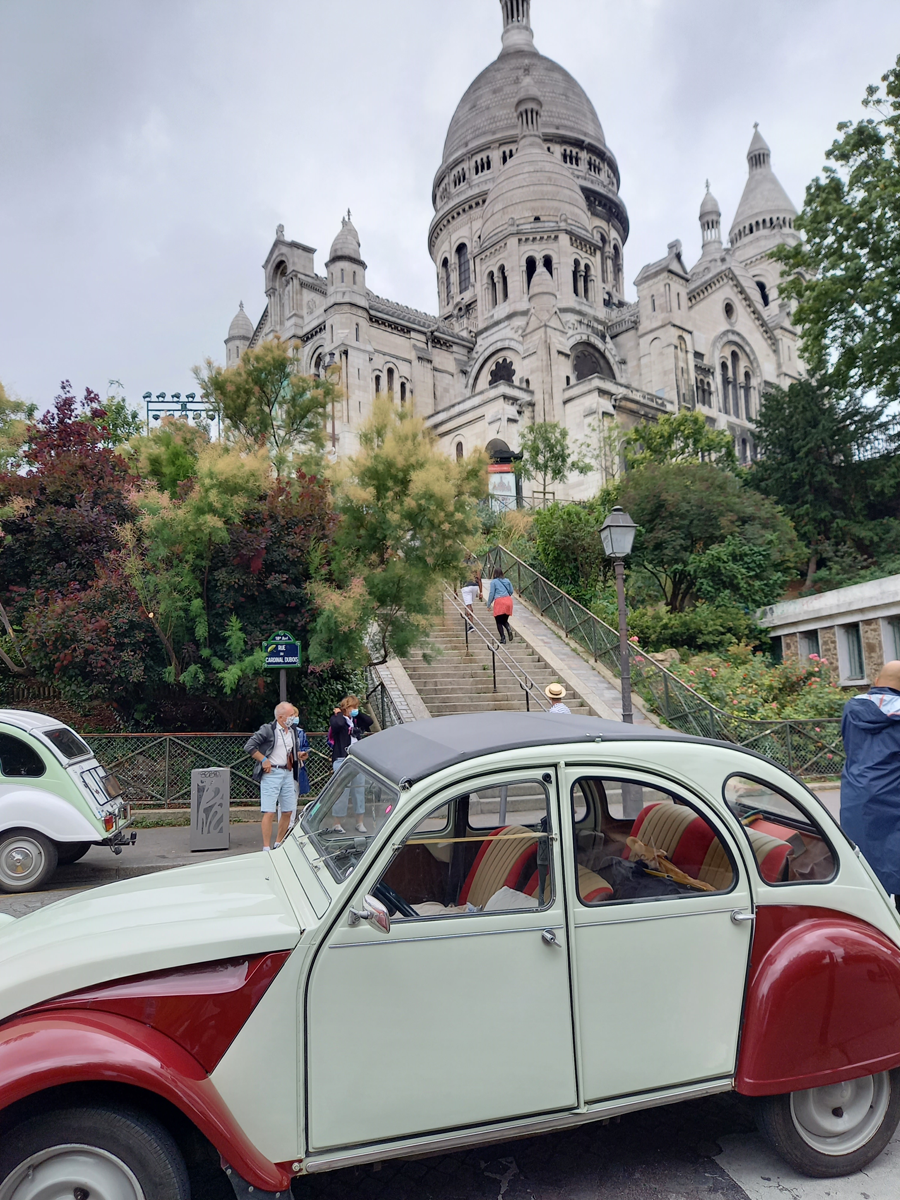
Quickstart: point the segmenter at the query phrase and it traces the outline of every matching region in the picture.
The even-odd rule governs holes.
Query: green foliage
[[[757,643],[765,636],[757,626],[751,614],[739,607],[716,603],[701,602],[686,611],[674,613],[658,607],[640,607],[629,612],[628,629],[638,637],[641,648],[649,652],[657,652],[672,648],[677,649],[682,655],[709,652],[722,654],[736,644]]]
[[[456,583],[463,563],[464,548],[478,528],[477,500],[486,493],[486,457],[480,453],[461,460],[447,460],[422,420],[397,411],[386,398],[376,402],[372,418],[360,433],[361,452],[348,462],[337,482],[336,501],[340,519],[336,535],[335,572],[338,586],[319,584],[313,590],[321,610],[311,648],[313,662],[335,659],[363,665],[371,653],[372,661],[383,662],[391,654],[402,656],[424,639],[440,607],[442,583]]]
[[[28,404],[8,395],[0,382],[0,472],[15,471],[20,467],[23,461],[23,449],[27,440],[29,426],[33,420],[37,410],[36,404]]]
[[[142,478],[153,482],[174,501],[177,497],[179,486],[196,475],[201,451],[209,444],[209,435],[206,429],[192,425],[187,421],[166,416],[148,437],[135,437],[130,444],[137,461],[137,468]]]
[[[585,606],[591,606],[598,590],[611,576],[611,562],[605,557],[600,536],[600,529],[608,510],[596,500],[583,505],[556,503],[545,509],[536,511],[533,516],[533,536],[541,573]]]
[[[710,428],[701,412],[681,410],[676,414],[664,414],[656,421],[644,421],[624,434],[622,441],[625,461],[628,467],[633,469],[648,465],[676,462],[715,462],[718,466],[734,470],[738,467],[732,436],[727,431]]]
[[[761,654],[744,645],[731,648],[725,655],[702,654],[673,667],[673,672],[699,694],[720,708],[737,716],[761,719],[798,719],[839,717],[848,696],[846,691],[833,683],[830,666],[826,660],[813,657],[804,662],[795,660],[773,665]]]
[[[540,492],[546,497],[549,484],[564,482],[573,473],[585,474],[591,468],[569,445],[569,431],[557,422],[540,422],[527,426],[521,431],[520,442],[522,458],[515,463],[517,473],[535,482],[540,481]]]
[[[299,466],[306,467],[317,458],[324,444],[326,418],[330,404],[340,403],[339,389],[330,380],[307,377],[301,374],[298,353],[275,337],[245,351],[236,365],[225,369],[207,360],[204,367],[193,369],[203,398],[214,407],[228,427],[249,443],[266,447],[279,478]]]
[[[614,490],[617,499],[639,526],[630,562],[653,580],[670,612],[680,612],[718,587],[716,599],[727,604],[770,603],[779,597],[787,574],[801,551],[792,525],[773,502],[746,486],[734,475],[709,463],[675,462],[647,466],[628,473]],[[747,576],[751,568],[757,572],[755,581]]]
[[[103,432],[103,444],[109,448],[124,446],[133,438],[141,434],[144,429],[144,421],[137,410],[130,408],[124,395],[121,383],[114,380],[109,380],[109,395],[100,403],[99,424]],[[86,413],[81,419],[89,419]]]
[[[873,391],[882,402],[900,400],[900,222],[897,211],[900,192],[900,58],[883,77],[884,95],[876,84],[868,87],[863,105],[869,114],[863,120],[838,124],[839,136],[827,151],[823,175],[808,184],[803,211],[794,224],[806,237],[794,247],[780,247],[773,254],[784,266],[780,292],[799,301],[793,318],[802,330],[802,353],[812,375],[826,377],[840,393]]]
[[[807,580],[810,584],[820,560],[830,561],[846,545],[862,557],[872,554],[891,533],[885,521],[900,516],[900,461],[895,455],[870,452],[891,429],[880,408],[851,397],[843,398],[825,384],[806,379],[791,385],[787,391],[777,388],[764,393],[757,423],[756,437],[761,456],[750,472],[753,484],[783,507],[809,549]]]

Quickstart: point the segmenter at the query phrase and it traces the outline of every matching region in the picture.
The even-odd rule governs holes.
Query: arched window
[[[400,386],[400,401],[401,405],[405,404],[407,397],[407,385],[405,381],[401,381]]]
[[[577,257],[574,261],[573,272],[573,293],[577,298],[580,294],[581,265]]]
[[[499,268],[500,297],[499,295],[500,302],[506,302],[508,299],[508,281],[505,266],[501,265]]]
[[[357,273],[354,269],[353,274],[353,285],[355,286],[357,283]]]
[[[381,388],[382,378],[380,374],[375,374],[375,391],[377,395],[381,392]]]
[[[733,412],[736,417],[741,417],[739,390],[739,356],[736,350],[731,352],[731,378],[732,390]]]
[[[583,288],[583,296],[586,301],[592,302],[594,298],[593,279],[590,264],[584,263]]]
[[[604,285],[608,284],[607,254],[607,240],[605,236],[600,234],[600,252],[601,274],[601,280]]]
[[[764,306],[768,306],[770,301],[766,285],[762,280],[755,280],[759,292]]]
[[[728,367],[726,361],[721,361],[721,389],[722,393],[721,400],[723,413],[730,416],[729,393],[729,388]]]
[[[603,353],[591,345],[586,343],[577,346],[572,350],[573,369],[576,382],[595,376],[615,380],[615,374],[609,361]]]
[[[655,313],[656,311],[656,302],[655,295],[651,294],[651,311]]]
[[[386,372],[387,390],[389,393],[393,393],[394,389],[394,379],[395,373],[393,368],[389,367]]]
[[[498,295],[497,282],[493,271],[491,271],[488,276],[488,286],[490,307],[493,308],[497,306],[498,300]]]
[[[526,260],[526,287],[530,289],[530,284],[536,271],[537,262],[533,256],[529,256]]]
[[[321,378],[322,376],[323,357],[322,353],[318,353],[314,361],[313,370],[315,376]]]
[[[471,285],[471,276],[468,249],[465,243],[461,243],[456,250],[459,289],[460,293],[466,292]]]
[[[549,255],[545,255],[543,259],[543,266],[552,278],[554,274],[553,265],[553,258]]]
[[[745,371],[744,374],[743,386],[744,416],[747,421],[752,420],[751,392],[752,382],[750,371]]]
[[[464,447],[462,441],[457,441],[455,449],[455,455],[457,460],[462,460],[464,456]]]
[[[355,339],[358,343],[360,340],[360,328],[358,323],[356,323],[355,328]]]
[[[449,262],[446,256],[443,260],[441,269],[442,279],[442,298],[445,305],[448,306],[452,303],[452,283]]]
[[[342,267],[340,274],[341,274],[341,283],[345,283],[345,271]]]
[[[746,438],[741,438],[741,462],[745,463],[749,461],[748,447],[748,443]]]
[[[621,251],[617,243],[613,251],[613,263],[614,285],[617,291],[621,293],[623,289],[622,286],[622,262]]]

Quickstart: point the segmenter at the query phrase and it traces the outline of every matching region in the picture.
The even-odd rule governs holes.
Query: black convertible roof
[[[449,716],[416,721],[391,727],[354,745],[350,754],[384,777],[398,784],[416,782],[449,766],[486,754],[539,746],[603,741],[673,739],[685,741],[706,741],[673,731],[582,716],[545,713],[490,712]]]

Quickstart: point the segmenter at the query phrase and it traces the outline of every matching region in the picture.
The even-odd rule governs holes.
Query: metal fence
[[[374,668],[368,667],[366,671],[366,683],[367,689],[366,700],[371,712],[381,729],[385,729],[395,725],[403,723],[403,718],[383,680],[379,677]]]
[[[690,686],[633,646],[629,646],[632,686],[644,702],[668,726],[690,734],[727,740],[766,754],[797,775],[834,775],[842,769],[844,757],[839,718],[765,721],[739,717],[727,713],[697,694]],[[500,544],[487,551],[484,562],[484,577],[489,577],[498,565],[515,586],[518,593],[612,674],[620,675],[619,633]]]
[[[91,734],[88,740],[100,763],[121,781],[126,800],[143,807],[185,807],[190,801],[191,770],[226,766],[231,769],[231,797],[233,803],[258,804],[259,788],[252,778],[252,763],[244,748],[250,733],[211,734],[207,733],[179,734]],[[310,782],[310,794],[315,796],[332,775],[331,756],[325,733],[309,733],[310,753],[306,764]]]

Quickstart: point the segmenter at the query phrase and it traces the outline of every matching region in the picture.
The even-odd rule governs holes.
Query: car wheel
[[[9,893],[30,891],[38,887],[52,875],[57,865],[57,852],[55,844],[41,834],[30,830],[12,830],[0,834],[0,890]]]
[[[184,1161],[173,1138],[159,1123],[134,1110],[91,1107],[56,1111],[27,1120],[4,1135],[0,1158],[0,1200],[42,1200],[46,1197],[65,1196],[88,1200],[189,1200],[190,1189]]]
[[[893,1135],[900,1120],[900,1073],[900,1069],[857,1079],[763,1099],[757,1111],[758,1127],[778,1154],[799,1171],[810,1176],[824,1178],[841,1176],[859,1171],[879,1155]]]
[[[76,843],[55,843],[57,851],[58,865],[69,865],[81,859],[88,851],[93,843],[87,842],[78,842]]]

